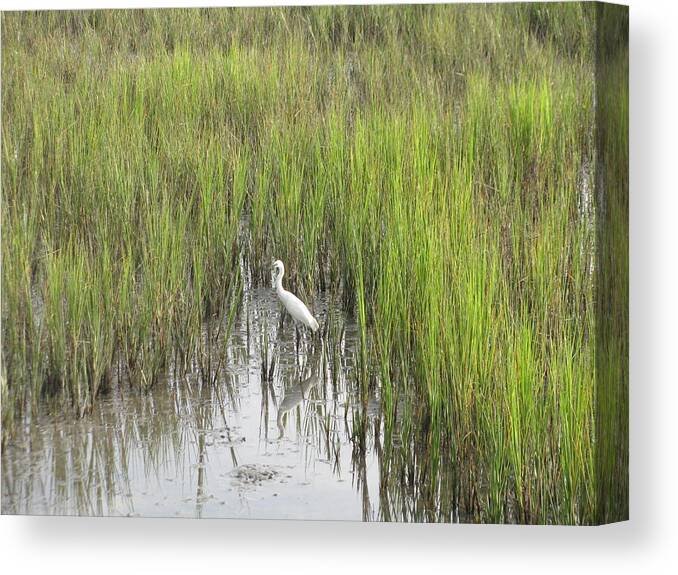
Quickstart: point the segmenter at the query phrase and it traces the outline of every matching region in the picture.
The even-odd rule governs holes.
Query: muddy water
[[[377,397],[371,397],[366,408],[358,408],[355,379],[357,348],[357,326],[324,297],[313,303],[318,319],[329,330],[323,338],[305,333],[298,335],[290,318],[283,322],[283,312],[272,289],[260,288],[247,293],[228,339],[214,340],[210,364],[194,364],[182,373],[172,373],[145,394],[120,384],[85,417],[78,420],[52,413],[27,426],[2,453],[2,513],[41,514],[374,520],[384,518],[379,505],[381,422]],[[359,412],[369,431],[357,445],[354,420]]]

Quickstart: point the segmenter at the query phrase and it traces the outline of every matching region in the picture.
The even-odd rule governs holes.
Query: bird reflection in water
[[[285,428],[285,414],[289,412],[301,404],[304,400],[308,399],[311,392],[314,388],[318,386],[321,380],[316,371],[309,377],[301,381],[296,382],[292,385],[285,388],[283,398],[278,408],[277,421],[277,426],[279,431],[279,435],[278,439],[283,439]]]

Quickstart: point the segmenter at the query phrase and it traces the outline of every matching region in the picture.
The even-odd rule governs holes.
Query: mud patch
[[[275,479],[280,474],[277,470],[270,466],[261,464],[246,464],[238,467],[231,472],[234,482],[241,485],[253,486],[260,485],[264,482]]]

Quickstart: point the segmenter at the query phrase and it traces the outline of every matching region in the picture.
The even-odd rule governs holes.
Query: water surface
[[[2,453],[2,513],[87,515],[331,519],[373,520],[384,517],[379,508],[379,458],[382,424],[376,395],[361,407],[356,394],[355,373],[358,327],[327,298],[319,297],[314,306],[319,322],[335,335],[321,337],[297,332],[289,316],[286,320],[273,290],[264,287],[247,292],[228,340],[214,340],[209,366],[194,364],[184,373],[171,373],[147,392],[140,393],[122,382],[97,403],[92,413],[79,420],[55,412],[30,423]],[[355,441],[355,417],[359,412],[369,431]]]

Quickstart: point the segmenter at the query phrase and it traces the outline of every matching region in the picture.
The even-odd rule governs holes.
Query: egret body
[[[315,333],[318,329],[319,325],[317,321],[310,312],[305,304],[300,299],[290,292],[284,289],[282,285],[282,281],[285,271],[283,262],[277,259],[272,266],[276,272],[275,286],[278,297],[287,311],[297,323],[301,323],[310,329]]]

